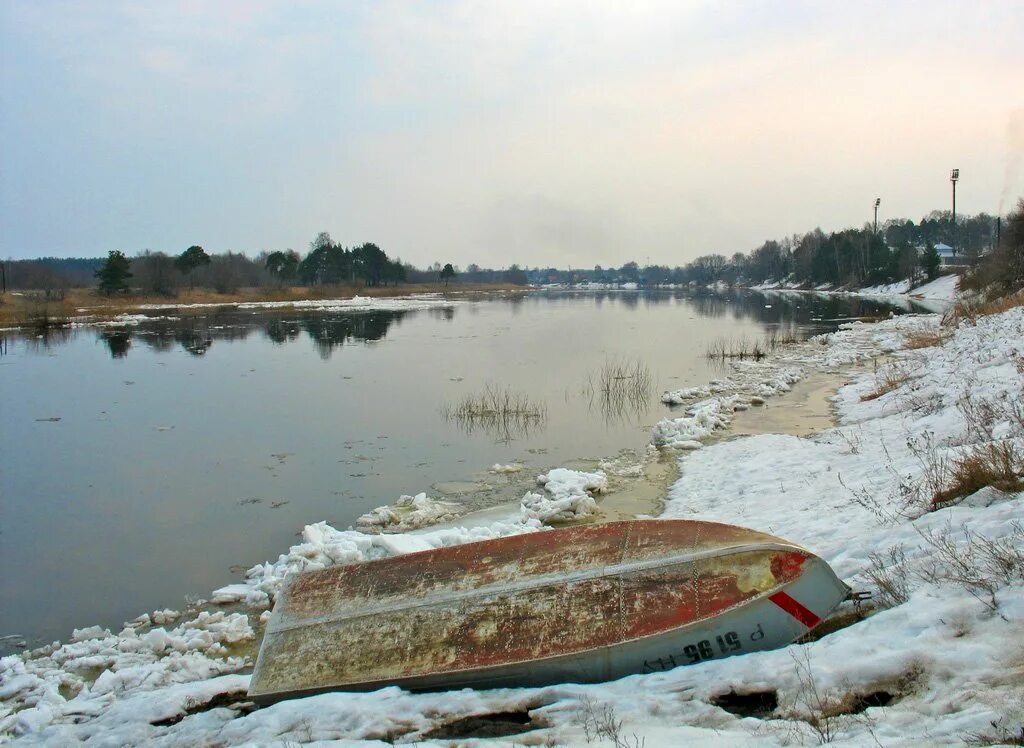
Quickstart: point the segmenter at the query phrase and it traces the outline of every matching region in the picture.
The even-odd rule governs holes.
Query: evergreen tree
[[[267,270],[281,281],[288,281],[293,279],[296,275],[300,261],[297,253],[291,250],[285,251],[274,251],[267,256],[265,265]]]
[[[175,259],[175,265],[180,272],[188,276],[190,281],[190,287],[194,287],[192,272],[200,266],[209,265],[211,261],[210,257],[200,245],[191,246]]]
[[[934,279],[938,274],[938,270],[941,264],[941,259],[932,243],[928,242],[927,246],[920,259],[921,266],[929,280]]]
[[[133,276],[130,270],[130,260],[120,251],[109,251],[106,261],[95,273],[95,277],[99,280],[98,287],[99,291],[109,296],[115,293],[128,292],[127,280]]]
[[[440,278],[444,281],[446,288],[449,281],[456,276],[456,271],[451,263],[446,263],[440,273]]]

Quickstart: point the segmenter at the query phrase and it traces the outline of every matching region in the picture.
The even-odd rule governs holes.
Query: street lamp
[[[959,168],[955,168],[951,170],[950,179],[952,186],[952,241],[953,243],[952,252],[955,257],[956,253],[956,185],[959,178]]]
[[[877,233],[877,217],[878,209],[880,205],[880,198],[876,198],[874,202],[874,233],[878,234]]]

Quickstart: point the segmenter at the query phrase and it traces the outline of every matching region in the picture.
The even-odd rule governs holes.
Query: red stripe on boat
[[[786,591],[780,591],[768,596],[770,600],[783,610],[795,618],[809,628],[813,628],[821,622],[821,618],[785,592]]]

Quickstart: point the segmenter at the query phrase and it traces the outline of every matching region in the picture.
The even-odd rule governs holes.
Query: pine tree
[[[127,280],[133,276],[130,270],[130,260],[120,251],[115,251],[108,252],[108,258],[95,274],[99,281],[98,290],[108,296],[114,293],[128,292]]]
[[[941,264],[941,259],[932,243],[928,242],[927,246],[921,257],[920,262],[922,268],[925,272],[928,280],[932,280],[937,276],[939,268]]]

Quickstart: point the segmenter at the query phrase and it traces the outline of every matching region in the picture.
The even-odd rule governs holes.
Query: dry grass
[[[933,496],[932,503],[935,508],[944,507],[972,494],[981,489],[990,486],[1005,492],[1016,492],[1024,490],[1024,461],[1018,449],[1012,441],[989,443],[976,447],[969,453],[954,459],[948,471],[947,484]]]
[[[1024,292],[1017,292],[993,299],[963,300],[956,303],[943,317],[943,326],[954,326],[962,321],[973,322],[979,317],[1001,313],[1017,307],[1024,306]]]
[[[583,394],[589,397],[591,405],[598,404],[607,422],[621,420],[629,414],[640,414],[649,404],[654,383],[654,379],[648,367],[639,359],[632,360],[606,360],[601,368],[591,372],[583,389]]]
[[[738,339],[726,338],[719,338],[709,345],[705,353],[706,357],[713,360],[738,359],[743,360],[748,359],[759,360],[782,347],[802,342],[807,338],[797,330],[793,329],[784,330],[776,327],[768,331],[761,340],[750,340],[744,336]]]
[[[1024,581],[1024,526],[1019,522],[1012,523],[1009,534],[999,537],[989,537],[973,531],[965,524],[961,529],[963,542],[957,541],[950,521],[943,528],[926,531],[915,525],[914,529],[932,550],[933,563],[917,573],[923,581],[934,584],[951,583],[959,586],[985,605],[994,613],[999,609],[998,592],[1001,588]]]
[[[101,320],[136,311],[141,304],[156,304],[170,306],[184,306],[192,304],[231,304],[243,302],[280,301],[296,301],[308,299],[338,299],[355,297],[390,297],[424,293],[463,294],[513,290],[524,291],[524,287],[505,284],[458,284],[447,287],[439,283],[378,287],[368,287],[344,285],[324,285],[313,287],[258,288],[241,289],[235,293],[220,294],[206,289],[182,289],[174,299],[157,295],[128,295],[107,297],[97,293],[94,289],[73,289],[66,291],[60,299],[45,299],[49,316],[53,318],[68,318],[85,314]],[[42,292],[25,292],[0,294],[0,327],[24,325],[40,302]],[[176,314],[204,314],[208,310],[179,308]]]
[[[759,360],[768,355],[761,341],[750,341],[745,338],[731,339],[719,338],[708,347],[705,354],[707,358],[713,360],[738,359],[743,360],[748,359]]]
[[[990,722],[991,729],[979,732],[970,733],[964,737],[965,744],[983,746],[1024,746],[1024,722],[1012,723],[1006,716],[998,720],[994,720]]]
[[[546,422],[547,410],[543,403],[533,401],[526,395],[515,392],[509,388],[502,388],[489,383],[481,394],[466,395],[459,403],[442,405],[441,414],[446,421],[454,421],[468,434],[479,431],[489,434],[502,443],[507,443],[517,438],[528,436],[531,432],[543,427]]]
[[[804,341],[806,337],[796,330],[792,329],[786,330],[782,330],[778,328],[772,328],[766,335],[764,341],[764,346],[768,351],[773,352],[780,347],[796,344]]]
[[[861,396],[861,401],[869,401],[877,399],[899,388],[910,379],[910,375],[904,370],[892,365],[883,368],[880,373],[876,374],[876,385],[875,389],[868,393]]]
[[[931,347],[937,347],[943,345],[947,337],[940,331],[918,331],[907,333],[905,337],[906,348],[911,349],[919,349]]]
[[[864,573],[878,592],[875,600],[882,608],[891,608],[905,603],[909,598],[911,590],[907,570],[907,560],[902,545],[892,546],[887,552],[874,552],[868,555],[872,565]]]

